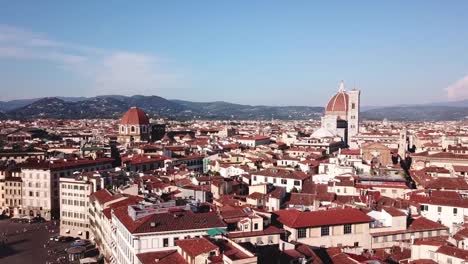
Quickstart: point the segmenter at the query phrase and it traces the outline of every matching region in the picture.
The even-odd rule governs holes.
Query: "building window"
[[[457,208],[453,208],[453,214],[456,215],[457,215]]]
[[[421,205],[420,208],[421,211],[428,211],[428,206],[426,205]]]
[[[306,228],[301,228],[297,230],[298,238],[305,238],[306,236]]]
[[[258,223],[255,223],[254,226],[254,230],[258,230]]]
[[[286,179],[282,179],[281,181],[281,185],[282,184],[286,185],[287,184],[287,180]]]
[[[359,242],[354,242],[354,247],[359,247]]]
[[[439,205],[438,209],[438,213],[441,213],[442,209]]]
[[[168,247],[169,245],[169,239],[168,238],[164,238],[163,241],[163,247]]]
[[[131,126],[131,132],[135,132],[135,126]]]
[[[350,108],[355,109],[355,103],[352,103],[352,107]]]
[[[330,227],[328,226],[322,226],[321,229],[321,236],[329,236]]]
[[[294,182],[294,186],[300,186],[300,181],[296,180]]]
[[[447,258],[447,264],[452,264],[452,258]]]
[[[352,232],[352,225],[350,224],[345,224],[344,227],[344,234],[351,234]]]

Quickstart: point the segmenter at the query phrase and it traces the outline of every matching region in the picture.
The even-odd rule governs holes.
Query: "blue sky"
[[[362,105],[388,105],[452,100],[468,98],[468,1],[211,1],[5,1],[0,11],[0,100],[49,96],[90,96],[106,94],[154,94],[168,98],[201,101],[220,100],[239,103],[278,105],[323,105],[337,91],[340,80],[344,80],[348,89],[356,87],[362,90]]]

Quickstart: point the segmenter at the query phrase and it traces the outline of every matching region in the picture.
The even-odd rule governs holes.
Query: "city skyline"
[[[195,101],[219,101],[255,105],[292,105],[323,106],[337,90],[340,80],[345,80],[347,90],[357,88],[363,91],[363,105],[381,106],[448,101],[468,98],[468,58],[465,52],[468,42],[463,26],[468,19],[462,15],[467,3],[460,1],[449,6],[434,2],[425,2],[402,3],[364,3],[357,5],[332,3],[324,4],[297,2],[293,5],[261,2],[233,4],[221,3],[176,5],[144,2],[137,6],[118,4],[111,6],[89,2],[74,6],[48,2],[41,5],[42,12],[38,13],[38,5],[8,2],[0,13],[0,83],[3,92],[1,101],[48,96],[91,96],[112,94],[127,95],[157,95],[165,98]],[[104,18],[104,7],[112,15]]]

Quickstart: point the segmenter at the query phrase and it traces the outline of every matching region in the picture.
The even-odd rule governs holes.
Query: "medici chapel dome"
[[[148,125],[149,123],[149,119],[145,112],[141,109],[136,107],[132,107],[127,111],[121,119],[120,124],[123,125]]]

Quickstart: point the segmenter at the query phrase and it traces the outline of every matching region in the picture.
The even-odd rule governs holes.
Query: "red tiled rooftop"
[[[111,158],[100,158],[96,159],[77,159],[67,160],[63,159],[55,160],[47,160],[29,159],[19,165],[21,168],[28,169],[46,169],[57,170],[74,169],[78,169],[84,167],[90,167],[95,166],[112,163],[115,160]]]
[[[163,264],[183,264],[187,263],[179,253],[175,250],[170,250],[172,251],[164,251],[152,252],[137,254],[137,258],[139,259],[142,264],[156,264],[154,263]]]
[[[176,241],[176,245],[179,247],[191,257],[194,258],[200,255],[201,254],[208,253],[219,248],[215,245],[205,238],[195,238],[193,239],[188,239],[180,240]]]
[[[132,107],[125,113],[121,119],[120,124],[125,125],[148,125],[149,123],[149,119],[145,112],[141,109],[136,107]]]
[[[176,213],[162,213],[149,215],[141,218],[135,221],[128,215],[128,209],[125,207],[120,207],[113,211],[114,214],[131,233],[140,233],[161,232],[183,230],[199,229],[218,228],[223,228],[227,226],[225,225],[215,212],[203,213],[194,213],[190,211],[184,211]],[[155,226],[151,226],[153,222]]]
[[[103,204],[115,199],[111,193],[106,189],[102,189],[98,191],[93,193],[90,195],[90,199],[94,199],[98,201],[101,204]]]
[[[309,206],[314,205],[314,203],[316,196],[312,194],[304,193],[291,193],[289,202],[287,202],[291,205],[300,205]]]
[[[444,245],[446,246],[441,246],[436,252],[440,254],[443,254],[449,256],[467,261],[468,261],[468,250],[464,250],[459,248],[453,247]]]
[[[389,214],[394,217],[397,217],[406,216],[406,214],[400,210],[397,209],[393,207],[386,206],[381,208],[386,211]]]
[[[337,225],[359,223],[365,223],[370,222],[373,220],[364,213],[357,209],[347,208],[343,209],[332,209],[319,211],[307,212],[303,212],[296,210],[282,210],[274,212],[275,214],[279,216],[278,221],[282,223],[283,225],[294,228],[310,227],[314,227],[332,225]]]

